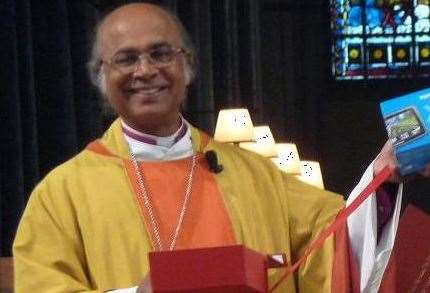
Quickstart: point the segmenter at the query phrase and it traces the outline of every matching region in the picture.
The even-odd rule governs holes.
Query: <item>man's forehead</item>
[[[117,21],[130,20],[141,19],[149,21],[172,22],[173,20],[171,16],[167,11],[158,6],[152,4],[144,3],[134,3],[121,6],[110,13],[104,18],[103,23],[107,24],[116,22]]]
[[[99,36],[102,46],[109,46],[108,42],[112,45],[117,42],[123,43],[125,41],[131,42],[145,38],[146,41],[155,42],[161,42],[165,41],[176,42],[181,41],[179,30],[176,23],[172,18],[172,17],[158,7],[152,5],[142,4],[136,5],[135,4],[125,6],[116,10],[105,18],[99,29]]]

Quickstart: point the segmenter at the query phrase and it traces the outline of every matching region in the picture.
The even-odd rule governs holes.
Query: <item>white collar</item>
[[[181,116],[181,125],[176,132],[169,136],[162,137],[144,133],[133,128],[128,125],[122,120],[121,121],[123,133],[127,136],[137,141],[148,144],[157,145],[165,147],[171,147],[175,143],[181,139],[186,133],[189,126]]]
[[[182,125],[173,135],[166,137],[160,137],[143,133],[132,128],[123,121],[121,120],[123,128],[123,133],[131,151],[132,151],[138,161],[160,161],[175,160],[191,156],[194,154],[191,138],[191,125],[184,119],[182,118]]]

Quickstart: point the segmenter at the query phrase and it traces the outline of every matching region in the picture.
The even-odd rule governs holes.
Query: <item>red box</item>
[[[267,292],[267,256],[249,249],[241,245],[220,247],[198,249],[152,252],[149,255],[151,284],[154,293],[162,293],[173,292],[177,293],[188,292],[196,293],[200,292],[211,293],[217,292],[236,293],[260,293]]]

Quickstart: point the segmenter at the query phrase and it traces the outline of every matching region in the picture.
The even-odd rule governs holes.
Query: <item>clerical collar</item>
[[[186,124],[181,116],[181,125],[177,131],[173,134],[165,137],[161,137],[144,133],[134,129],[126,124],[123,120],[121,120],[123,133],[130,138],[142,143],[161,146],[169,148],[170,147],[183,138],[187,132],[188,128],[187,122]]]
[[[132,128],[123,121],[121,120],[124,137],[128,144],[131,152],[133,153],[138,161],[164,161],[181,159],[192,156],[194,153],[191,137],[191,129],[189,123],[181,117],[181,126],[174,134],[168,137],[159,137],[142,133]]]

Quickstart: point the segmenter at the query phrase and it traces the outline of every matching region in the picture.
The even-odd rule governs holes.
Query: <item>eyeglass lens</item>
[[[147,52],[142,53],[136,52],[121,52],[116,54],[112,59],[111,64],[119,69],[123,71],[127,71],[134,70],[138,66],[139,62],[143,62],[143,59],[147,59],[147,60],[151,65],[159,67],[165,66],[172,62],[177,54],[182,51],[181,49],[177,49],[167,46],[151,50]]]

